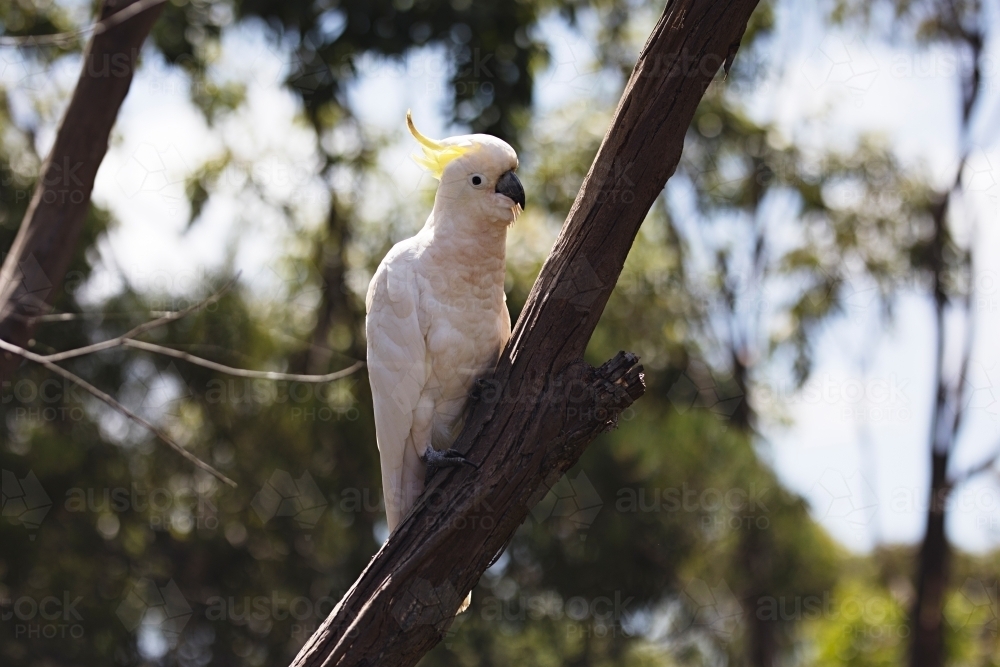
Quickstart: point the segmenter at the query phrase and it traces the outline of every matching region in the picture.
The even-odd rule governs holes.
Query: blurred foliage
[[[28,0],[13,0],[0,6],[0,26],[2,26],[4,35],[28,37],[65,31],[71,28],[71,22],[66,12],[53,3],[39,3]]]
[[[346,108],[345,87],[358,73],[364,55],[377,54],[380,58],[399,59],[412,49],[428,46],[445,48],[452,71],[447,72],[453,94],[452,115],[455,121],[515,142],[519,131],[529,119],[533,85],[533,73],[545,65],[546,54],[542,43],[530,36],[546,3],[517,2],[475,3],[464,1],[419,0],[324,2],[286,2],[278,0],[215,0],[196,2],[171,2],[153,30],[153,41],[169,62],[183,66],[192,76],[193,89],[213,89],[207,73],[218,50],[223,27],[233,22],[262,20],[274,45],[291,48],[294,60],[286,83],[301,98],[306,115],[316,123],[333,107]],[[220,103],[217,96],[194,97],[207,112]]]
[[[586,356],[596,364],[627,348],[642,355],[649,391],[542,501],[474,592],[472,605],[423,665],[595,665],[756,664],[898,664],[900,646],[886,638],[900,626],[909,553],[884,551],[868,559],[847,557],[809,516],[805,501],[782,486],[758,450],[754,380],[765,363],[788,363],[799,382],[808,377],[816,334],[850,299],[848,284],[863,276],[887,296],[918,259],[928,233],[929,190],[873,138],[842,154],[809,151],[747,115],[741,96],[762,76],[774,7],[765,1],[755,13],[730,78],[712,84],[688,133],[684,161],[643,227]],[[329,385],[245,381],[139,352],[117,350],[74,360],[66,366],[166,428],[174,438],[240,482],[235,491],[196,471],[132,423],[37,368],[25,365],[0,393],[0,455],[5,501],[23,491],[26,504],[48,509],[35,527],[6,505],[0,538],[0,660],[5,665],[274,665],[287,663],[355,579],[385,536],[370,394],[364,372]],[[322,226],[309,228],[295,203],[277,199],[254,176],[252,160],[229,149],[189,175],[190,222],[195,225],[230,169],[246,175],[241,198],[277,209],[302,251],[287,258],[274,285],[241,284],[214,306],[150,334],[151,340],[238,367],[328,373],[364,355],[363,306],[348,279],[370,273],[401,229],[365,220],[352,194],[381,177],[376,158],[385,142],[355,117],[344,95],[363,57],[398,58],[427,45],[448,52],[452,121],[504,137],[519,147],[531,206],[511,232],[509,304],[515,318],[598,147],[617,100],[601,96],[540,115],[532,110],[535,78],[548,61],[537,23],[556,12],[575,27],[597,13],[596,65],[622,84],[658,6],[614,0],[599,2],[289,2],[171,1],[152,33],[156,50],[189,76],[191,99],[213,124],[246,105],[245,91],[216,68],[228,29],[262,24],[275,50],[290,58],[288,79],[317,147],[316,174],[331,194]],[[140,293],[129,287],[96,305],[75,300],[96,262],[95,245],[112,220],[95,208],[56,310],[76,317],[40,326],[34,347],[59,351],[117,335],[161,311],[181,309],[205,294]],[[977,581],[996,606],[996,562],[967,559],[958,566],[968,585],[953,594],[953,653],[970,664],[996,664],[996,646]],[[13,123],[6,96],[0,110],[0,250],[10,247],[39,164],[31,131]],[[6,34],[44,33],[69,27],[60,9],[17,2],[0,8]],[[879,613],[850,612],[852,601],[871,602]],[[206,276],[202,292],[208,293],[226,277]]]

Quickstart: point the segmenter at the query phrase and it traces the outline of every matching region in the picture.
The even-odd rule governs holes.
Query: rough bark
[[[641,370],[634,356],[623,352],[597,370],[580,360],[611,293],[641,223],[679,161],[686,131],[705,89],[739,43],[757,0],[672,0],[665,10],[641,53],[606,136],[549,257],[541,271],[491,381],[484,384],[455,446],[479,467],[449,468],[430,477],[424,494],[326,620],[303,647],[292,665],[412,665],[443,638],[459,605],[538,500],[580,456],[588,443],[600,432],[614,426],[618,413],[643,393]]]
[[[33,316],[44,313],[58,296],[89,210],[95,176],[106,152],[111,130],[130,85],[142,45],[164,5],[158,4],[94,36],[87,45],[78,82],[59,127],[53,147],[42,166],[32,198],[15,240],[0,269],[0,338],[23,348],[33,333]],[[103,20],[133,4],[138,0],[104,0],[99,18]],[[20,361],[15,355],[0,354],[0,377],[10,373]]]

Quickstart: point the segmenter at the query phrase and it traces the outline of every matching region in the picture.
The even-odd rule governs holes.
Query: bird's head
[[[512,224],[525,206],[524,188],[515,174],[518,163],[517,155],[510,145],[496,137],[483,134],[462,135],[438,141],[425,137],[414,126],[410,112],[407,112],[407,124],[410,132],[422,147],[422,155],[414,155],[414,160],[440,181],[435,206],[443,206],[447,211],[487,222],[507,225]]]

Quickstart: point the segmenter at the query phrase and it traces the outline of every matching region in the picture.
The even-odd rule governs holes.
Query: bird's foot
[[[485,400],[489,401],[497,393],[496,388],[497,384],[494,380],[487,378],[480,378],[475,380],[469,394],[472,399],[476,401]]]
[[[421,457],[427,468],[427,477],[431,477],[439,468],[455,467],[463,465],[468,465],[474,468],[479,468],[474,463],[465,458],[463,454],[454,449],[450,449],[438,451],[432,447],[428,447],[423,456]]]

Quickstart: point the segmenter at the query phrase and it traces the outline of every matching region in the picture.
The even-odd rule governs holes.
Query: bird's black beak
[[[502,194],[519,204],[522,210],[525,208],[525,193],[521,183],[512,169],[504,173],[498,180],[496,185],[495,192]]]

